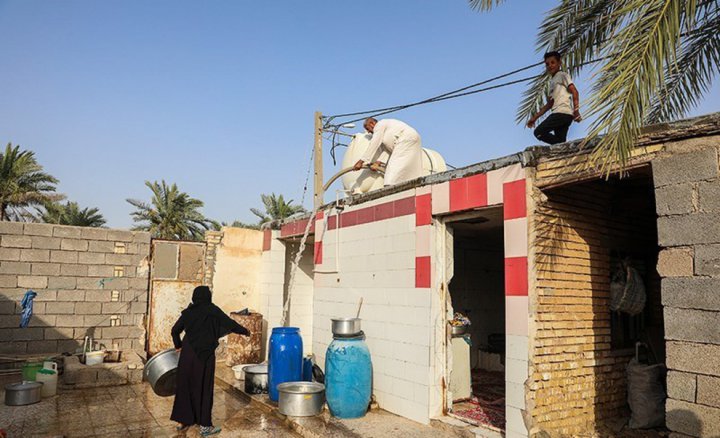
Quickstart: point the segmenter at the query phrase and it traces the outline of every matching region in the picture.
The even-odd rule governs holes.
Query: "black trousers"
[[[574,118],[573,115],[558,113],[554,113],[549,116],[534,130],[534,134],[537,139],[549,144],[555,144],[565,142],[567,137],[568,130]]]
[[[188,342],[183,342],[179,360],[176,378],[176,392],[171,419],[184,425],[191,425],[198,424],[202,426],[212,426],[212,412],[215,366],[215,358],[214,354],[205,361],[201,361],[192,349]]]

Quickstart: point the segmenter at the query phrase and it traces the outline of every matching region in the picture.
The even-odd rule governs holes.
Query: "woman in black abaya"
[[[182,431],[195,424],[200,425],[200,432],[203,437],[220,433],[220,428],[212,425],[211,413],[212,409],[215,367],[215,350],[218,345],[218,339],[230,333],[234,333],[249,336],[249,331],[237,323],[211,302],[211,290],[206,286],[199,286],[193,290],[192,303],[182,313],[171,332],[175,348],[180,352],[178,368],[176,379],[177,383],[176,392],[171,419],[179,423],[178,430]],[[185,335],[181,341],[180,335],[184,330]]]

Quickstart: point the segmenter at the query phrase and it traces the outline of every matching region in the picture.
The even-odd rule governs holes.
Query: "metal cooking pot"
[[[278,385],[279,397],[278,405],[280,414],[295,417],[315,416],[319,414],[322,410],[325,400],[325,385],[314,382],[287,382]]]
[[[268,365],[251,365],[243,368],[244,376],[244,389],[247,394],[259,394],[268,393]]]
[[[358,334],[361,330],[361,318],[336,318],[332,320],[332,333],[335,335],[353,335]]]
[[[463,326],[452,326],[451,324],[451,336],[459,336],[464,335],[467,331],[467,326],[461,325]]]
[[[179,358],[179,354],[173,349],[168,349],[154,355],[146,364],[144,370],[144,379],[149,382],[154,391],[157,395],[165,397],[175,394],[176,384],[176,375]]]
[[[40,402],[41,398],[41,390],[44,383],[32,381],[25,381],[18,383],[12,383],[5,386],[5,404],[9,406],[19,406],[28,405]]]

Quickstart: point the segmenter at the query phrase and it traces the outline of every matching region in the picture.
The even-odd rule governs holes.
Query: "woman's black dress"
[[[176,381],[176,392],[171,419],[184,425],[212,426],[212,412],[215,367],[215,349],[218,345],[218,339],[230,332],[245,335],[250,334],[247,330],[229,317],[211,302],[211,291],[205,286],[200,286],[193,291],[193,303],[183,312],[171,331],[175,348],[182,348],[180,355]],[[180,335],[184,330],[186,336],[181,340]]]

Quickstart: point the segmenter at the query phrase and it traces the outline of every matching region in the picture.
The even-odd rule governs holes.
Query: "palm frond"
[[[499,5],[506,0],[467,0],[471,8],[482,11],[488,11]]]

